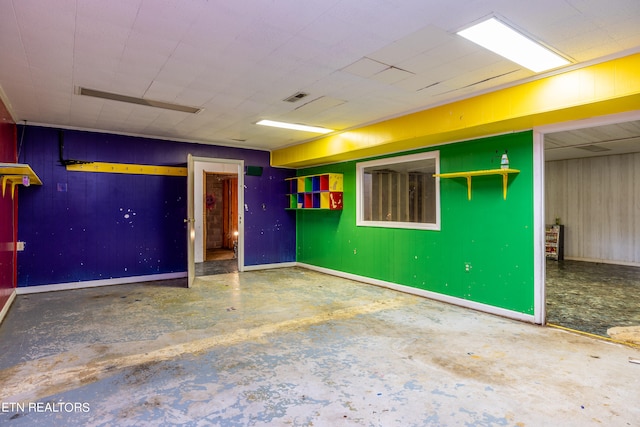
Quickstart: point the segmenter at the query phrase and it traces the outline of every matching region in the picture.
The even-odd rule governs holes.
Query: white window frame
[[[393,221],[372,221],[364,219],[364,172],[365,168],[422,160],[435,159],[435,173],[439,175],[440,171],[439,150],[414,154],[362,162],[356,163],[356,225],[364,227],[377,227],[428,230],[439,231],[441,226],[440,191],[440,178],[435,177],[435,202],[436,218],[435,223],[405,222]]]

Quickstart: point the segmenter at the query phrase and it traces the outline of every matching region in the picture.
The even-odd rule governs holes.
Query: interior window
[[[357,175],[356,183],[357,201],[357,225],[364,226],[427,229],[432,230],[440,230],[439,180],[432,175],[439,173],[439,151],[422,153],[357,163],[356,167]]]

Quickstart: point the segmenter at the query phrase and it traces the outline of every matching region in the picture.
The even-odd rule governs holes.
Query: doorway
[[[196,157],[189,154],[188,159],[187,196],[187,211],[188,217],[185,221],[188,225],[187,229],[188,255],[187,265],[188,277],[188,287],[192,286],[195,277],[199,276],[239,271],[243,271],[244,260],[243,227],[243,212],[244,164],[243,160]],[[213,225],[208,226],[213,229],[217,227],[220,231],[210,231],[211,234],[221,236],[220,250],[227,250],[230,246],[233,253],[231,259],[206,261],[206,220],[207,204],[212,208],[214,204],[220,207],[222,213],[218,223],[213,220]],[[220,181],[219,194],[212,194],[216,186],[213,185],[208,198],[206,179],[210,175],[209,179],[215,182]]]
[[[640,162],[640,117],[636,112],[591,119],[580,122],[545,127],[541,142],[544,146],[543,218],[546,224],[561,223],[564,227],[564,259],[547,258],[543,263],[545,324],[601,337],[631,341],[619,337],[625,334],[632,337],[633,342],[640,343],[640,315],[637,310],[639,302],[640,272],[639,243],[633,238],[639,218],[633,208],[640,199],[640,194],[633,185],[635,173]]]
[[[203,261],[196,265],[196,275],[200,276],[233,272],[237,271],[238,245],[238,173],[210,172],[203,170],[202,174],[203,184],[202,202],[203,210]]]

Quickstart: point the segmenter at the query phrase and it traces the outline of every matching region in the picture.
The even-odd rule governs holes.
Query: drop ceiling
[[[572,67],[640,51],[640,0],[540,0],[533,2],[506,0],[305,0],[250,1],[200,0],[0,0],[0,92],[15,121],[52,126],[86,129],[213,144],[233,145],[270,150],[303,142],[315,137],[310,133],[255,126],[260,119],[296,122],[339,130],[351,129],[527,80],[539,76],[456,35],[456,31],[484,17],[496,15],[571,59]],[[81,88],[114,94],[110,99],[81,95]],[[199,113],[170,110],[153,106],[166,104],[190,107]],[[564,143],[548,141],[547,146],[558,154],[564,149],[551,146]],[[130,98],[146,100],[134,104],[117,100]],[[301,93],[308,94],[292,102],[286,99]],[[601,141],[588,139],[590,145]]]
[[[624,154],[640,152],[640,121],[629,121],[629,122],[609,124],[568,131],[549,133],[545,135],[544,145],[545,149],[545,157],[546,161]]]

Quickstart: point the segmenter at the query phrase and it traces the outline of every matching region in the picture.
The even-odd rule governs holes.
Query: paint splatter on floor
[[[18,297],[0,329],[0,404],[20,403],[46,405],[63,410],[30,410],[29,406],[0,411],[0,424],[14,426],[48,425],[123,426],[185,425],[190,426],[420,426],[461,425],[483,426],[524,425],[625,425],[640,418],[640,408],[627,402],[640,391],[640,380],[633,380],[636,365],[627,362],[629,357],[640,359],[640,351],[552,329],[526,324],[298,268],[198,277],[192,289],[181,288],[178,281],[116,286]]]

